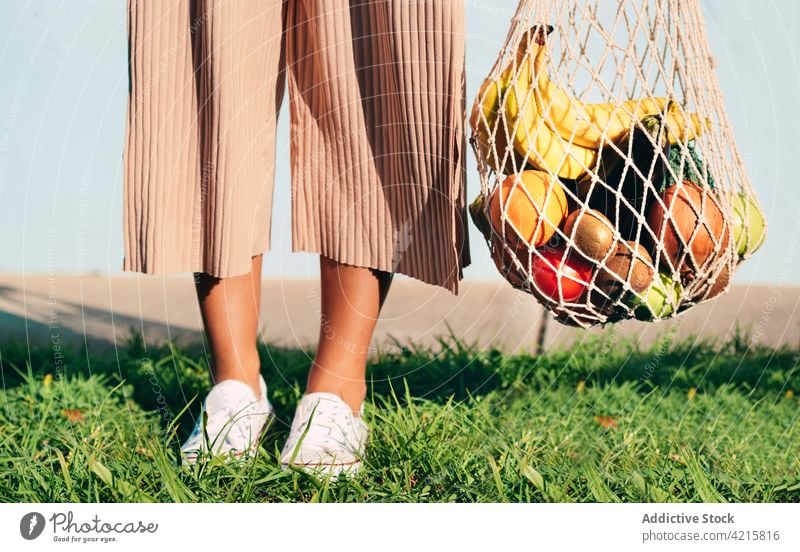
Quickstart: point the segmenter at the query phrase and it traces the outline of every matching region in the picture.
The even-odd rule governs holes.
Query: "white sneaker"
[[[318,392],[303,396],[296,410],[289,436],[281,454],[282,468],[297,467],[336,480],[341,473],[352,475],[360,468],[368,437],[368,429],[361,416],[354,415],[350,407],[338,396],[332,393]],[[359,411],[362,415],[364,408],[363,403]]]
[[[260,383],[262,398],[257,400],[251,388],[243,382],[236,380],[226,380],[214,386],[206,397],[194,429],[181,448],[182,455],[185,462],[193,463],[210,450],[213,456],[227,456],[231,459],[254,453],[257,449],[260,436],[267,422],[274,412],[266,397],[267,389],[264,380],[260,376]],[[203,427],[203,417],[207,414],[206,428]]]

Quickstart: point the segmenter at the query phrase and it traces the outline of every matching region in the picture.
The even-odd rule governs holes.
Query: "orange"
[[[505,205],[505,235],[514,244],[538,247],[544,244],[551,238],[566,216],[568,207],[567,200],[563,187],[557,179],[552,179],[546,172],[534,170],[526,170],[517,175],[510,175],[491,193],[489,209],[490,219],[495,231],[502,235],[503,231],[503,214],[501,206]]]

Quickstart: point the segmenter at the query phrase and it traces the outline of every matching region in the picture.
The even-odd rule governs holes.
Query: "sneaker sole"
[[[310,475],[316,475],[331,476],[331,480],[336,480],[340,474],[351,475],[356,474],[362,468],[362,461],[358,460],[352,462],[327,464],[315,463],[308,463],[304,464],[298,463],[281,463],[281,468],[283,472],[294,468],[302,471]]]

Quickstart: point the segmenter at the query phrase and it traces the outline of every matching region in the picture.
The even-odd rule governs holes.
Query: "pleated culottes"
[[[129,56],[129,97],[124,155],[124,270],[149,273],[204,272],[224,278],[249,272],[252,257],[269,249],[277,116],[288,80],[291,136],[292,250],[319,253],[346,264],[402,273],[457,293],[463,267],[469,264],[465,202],[465,97],[463,0],[128,0]]]

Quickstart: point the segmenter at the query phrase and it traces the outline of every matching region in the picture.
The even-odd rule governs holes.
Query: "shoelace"
[[[354,446],[354,444],[346,441],[348,434],[347,428],[342,427],[340,420],[347,420],[347,424],[352,426],[352,414],[347,406],[327,400],[324,406],[321,399],[318,404],[312,405],[308,415],[302,419],[299,429],[301,436],[311,422],[308,432],[304,439],[335,446],[341,445]]]

